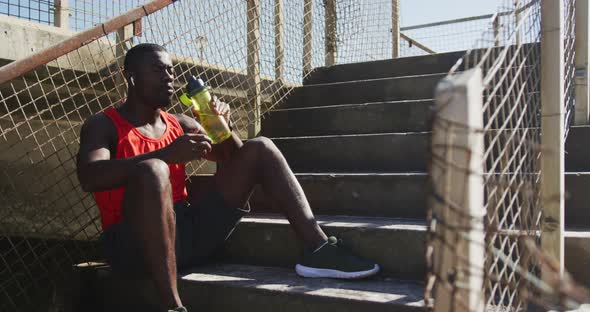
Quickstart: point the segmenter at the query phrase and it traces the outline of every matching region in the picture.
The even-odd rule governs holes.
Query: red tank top
[[[117,130],[118,138],[115,158],[117,159],[133,157],[160,149],[170,144],[175,139],[185,133],[175,117],[165,112],[161,111],[161,116],[166,125],[166,129],[163,135],[158,138],[151,138],[144,135],[126,120],[114,108],[110,108],[104,111],[104,114],[110,118],[114,124]],[[95,200],[100,210],[103,230],[113,224],[120,222],[121,218],[121,208],[125,187],[121,187],[115,189],[103,191],[95,192],[94,195]],[[186,200],[187,194],[185,183],[185,164],[169,164],[173,200],[174,202]]]

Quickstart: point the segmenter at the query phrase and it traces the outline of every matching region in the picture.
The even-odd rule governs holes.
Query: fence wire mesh
[[[31,0],[27,1],[17,0],[0,0],[0,14],[2,15],[13,16],[48,25],[53,25],[54,21],[54,6],[52,0]]]
[[[409,26],[400,28],[406,39],[401,41],[400,51],[402,56],[409,56],[426,55],[430,53],[429,50],[438,53],[467,50],[472,47],[471,44],[481,37],[482,33],[490,27],[491,15],[446,21],[421,25]]]
[[[575,94],[574,89],[575,83],[575,65],[574,61],[575,53],[575,0],[563,0],[564,6],[564,60],[565,64],[564,73],[565,82],[564,87],[565,114],[565,136],[567,137],[569,126],[572,125],[575,111]]]
[[[80,31],[94,26],[109,19],[124,13],[147,1],[141,0],[121,0],[117,1],[109,0],[110,1],[102,0],[68,0],[66,10],[68,10],[70,15],[69,26],[72,30]],[[56,0],[52,2],[57,2]]]
[[[515,8],[513,1],[507,1],[497,12],[508,12],[490,16],[487,29],[475,45],[452,70],[450,75],[473,68],[480,68],[483,73],[483,128],[472,128],[440,118],[436,112],[432,128],[441,131],[433,134],[433,141],[437,135],[445,138],[444,143],[432,141],[432,157],[429,171],[441,173],[431,176],[434,194],[430,220],[430,236],[427,256],[429,268],[426,298],[431,298],[437,288],[448,289],[451,294],[458,294],[471,286],[461,284],[462,273],[479,274],[483,284],[479,290],[485,310],[500,311],[525,311],[530,303],[561,310],[576,307],[576,303],[587,301],[589,296],[586,290],[576,285],[568,275],[561,280],[555,262],[539,250],[542,211],[540,178],[541,134],[540,72],[541,0],[518,1]],[[469,267],[470,260],[468,250],[460,250],[459,240],[471,240],[467,235],[470,228],[452,227],[459,222],[453,219],[475,219],[473,215],[465,214],[466,201],[458,202],[452,200],[452,188],[445,183],[454,170],[466,170],[464,164],[456,162],[453,153],[466,153],[469,160],[476,155],[460,149],[459,137],[470,133],[483,135],[484,148],[482,158],[483,173],[468,170],[465,175],[481,177],[484,189],[484,207],[486,214],[483,218],[485,237],[485,263],[483,267]],[[573,95],[572,86],[573,74],[574,8],[575,0],[563,0],[565,9],[564,43],[565,49],[565,88],[567,127],[573,110]],[[433,266],[436,254],[451,253],[454,273],[437,271]],[[456,306],[466,307],[470,304],[465,297],[454,296]],[[437,209],[439,205],[449,212],[446,219]],[[540,279],[540,271],[551,277],[552,282]]]
[[[55,14],[59,11],[63,10],[67,17],[68,21],[64,28],[70,29],[76,31],[84,30],[111,18],[120,15],[146,1],[138,0],[124,0],[120,1],[106,0],[93,1],[83,0],[30,0],[26,1],[22,0],[2,0],[0,3],[0,14],[9,16],[13,16],[40,23],[50,25],[55,25]]]

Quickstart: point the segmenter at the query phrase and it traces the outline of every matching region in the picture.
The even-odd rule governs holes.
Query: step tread
[[[423,78],[428,77],[446,77],[448,73],[432,73],[430,74],[408,75],[395,77],[377,78],[363,79],[351,81],[343,81],[323,83],[307,85],[300,86],[299,88],[311,89],[312,88],[320,88],[326,86],[332,86],[350,84],[369,83],[378,82],[399,80],[406,79]]]
[[[336,105],[316,106],[305,107],[283,108],[279,107],[270,111],[270,113],[279,112],[301,111],[310,110],[325,110],[336,109],[340,110],[352,108],[365,107],[377,106],[382,105],[401,105],[405,104],[426,103],[434,101],[433,99],[416,99],[412,100],[397,100],[391,101],[373,102],[350,104],[340,104]]]
[[[325,227],[356,228],[388,230],[422,231],[426,231],[425,221],[419,220],[392,218],[370,217],[349,216],[329,215],[317,215],[316,218],[319,224]],[[241,221],[245,223],[260,223],[280,225],[288,225],[289,221],[284,217],[278,214],[254,213],[251,215],[245,216]]]
[[[325,176],[330,177],[345,177],[349,176],[353,177],[362,176],[427,176],[428,173],[420,171],[411,172],[410,171],[406,172],[353,172],[349,173],[345,172],[298,172],[293,174],[296,176],[306,177],[305,176],[321,177]],[[191,176],[195,177],[211,177],[215,174],[207,173],[199,173]]]
[[[273,137],[269,139],[274,140],[286,140],[307,139],[321,139],[344,138],[359,138],[374,137],[401,136],[405,136],[420,135],[420,136],[432,133],[428,131],[417,131],[415,132],[397,132],[379,133],[357,134],[349,134],[327,135],[301,136],[281,137]]]
[[[181,283],[204,283],[213,286],[222,286],[237,288],[247,288],[262,292],[275,292],[310,297],[327,297],[340,300],[369,302],[393,305],[406,305],[418,307],[424,307],[423,294],[423,284],[413,281],[405,281],[388,278],[375,278],[358,281],[348,281],[329,279],[305,279],[297,276],[293,269],[233,264],[219,264],[196,268],[181,277]]]
[[[425,55],[405,57],[393,59],[370,61],[356,63],[338,64],[330,66],[317,67],[303,81],[304,84],[310,84],[321,83],[329,81],[347,81],[366,78],[391,77],[409,75],[427,74],[436,73],[447,73],[458,60],[464,56],[465,51],[457,51],[431,55]]]
[[[564,236],[567,238],[577,238],[590,239],[590,229],[586,228],[570,228],[565,230]]]

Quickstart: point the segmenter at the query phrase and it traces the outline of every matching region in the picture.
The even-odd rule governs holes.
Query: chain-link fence
[[[463,51],[473,48],[473,43],[481,39],[488,30],[491,36],[488,43],[491,46],[499,46],[509,41],[508,35],[512,33],[519,21],[519,14],[514,14],[515,7],[520,7],[519,4],[523,0],[517,0],[505,5],[502,10],[496,13],[455,19],[431,23],[401,27],[400,30],[406,39],[401,42],[401,56],[408,56],[423,55],[431,53],[440,53],[456,51]],[[525,43],[527,38],[517,35],[512,41]]]
[[[474,69],[482,70],[481,90],[470,91],[460,86],[455,90],[461,94],[472,95],[472,103],[455,94],[441,96],[435,113],[431,146],[432,154],[430,169],[434,194],[432,201],[428,255],[429,270],[427,298],[434,296],[438,289],[449,295],[451,310],[465,310],[479,304],[477,311],[525,311],[530,302],[562,310],[574,308],[578,303],[588,299],[588,292],[574,284],[569,276],[561,279],[558,266],[540,248],[544,210],[541,198],[541,65],[541,0],[520,1],[515,8],[512,1],[506,1],[499,13],[489,17],[488,28],[451,72],[449,81],[464,79],[459,72]],[[575,0],[564,0],[565,102],[566,116],[571,116],[573,109],[574,12]],[[481,119],[481,125],[453,120],[447,111],[452,103],[469,103],[468,107],[459,105]],[[465,209],[483,204],[482,215]],[[485,256],[481,263],[476,262],[478,247]],[[457,193],[457,189],[469,188],[474,194]],[[481,112],[473,112],[482,96]],[[481,189],[481,203],[475,201]],[[473,277],[473,285],[466,282],[469,276]],[[566,117],[566,128],[571,120]],[[481,138],[482,147],[477,145]],[[480,240],[477,233],[483,233]]]
[[[0,2],[0,15],[12,16],[47,25],[56,25],[56,15],[62,12],[65,19],[65,24],[61,27],[75,31],[80,31],[94,26],[109,19],[124,13],[131,9],[136,7],[146,1],[140,0],[123,0],[119,1],[107,0],[92,1],[84,0],[4,0]]]
[[[43,24],[52,25],[54,24],[54,6],[52,0],[31,0],[27,1],[15,0],[0,0],[0,15],[14,16]]]

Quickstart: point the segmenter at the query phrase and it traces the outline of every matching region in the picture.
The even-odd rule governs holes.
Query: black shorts
[[[219,192],[213,191],[203,197],[197,204],[191,205],[187,202],[176,202],[174,206],[176,227],[176,242],[175,246],[177,265],[179,271],[205,262],[222,246],[242,217],[249,212],[249,203],[243,208],[229,207]],[[101,234],[101,243],[103,247],[105,257],[115,272],[134,275],[147,273],[143,253],[128,223],[124,221],[110,226]]]

